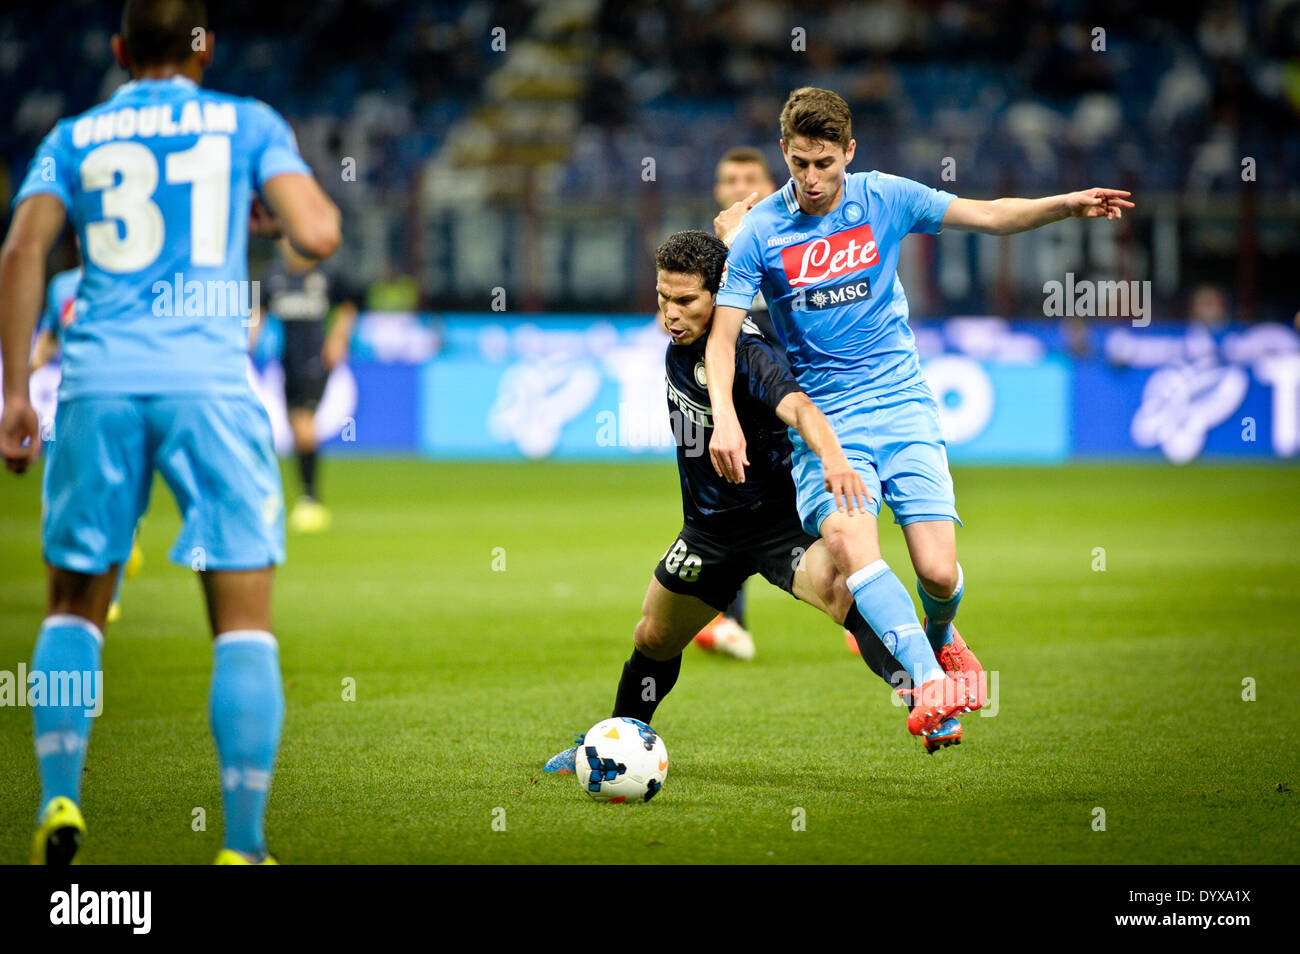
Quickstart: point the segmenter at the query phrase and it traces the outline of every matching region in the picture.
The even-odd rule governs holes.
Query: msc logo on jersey
[[[791,306],[793,311],[810,311],[836,307],[871,298],[870,281],[865,278],[860,280],[845,283],[828,288],[808,289],[800,289],[793,298]]]
[[[806,286],[853,273],[879,264],[878,248],[869,223],[854,228],[783,249],[781,253],[782,263],[787,279],[792,287]]]

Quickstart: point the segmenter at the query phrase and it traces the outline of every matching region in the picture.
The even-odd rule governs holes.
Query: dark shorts
[[[291,409],[315,410],[323,395],[328,374],[322,359],[322,351],[325,337],[323,322],[308,320],[283,321],[284,340],[282,354],[286,406]]]
[[[654,576],[665,588],[676,594],[693,596],[722,612],[731,603],[745,580],[756,573],[787,592],[791,592],[796,568],[803,555],[818,539],[805,531],[795,508],[789,505],[774,519],[771,513],[757,513],[749,529],[723,533],[709,532],[690,524],[684,526],[675,541],[655,567]]]

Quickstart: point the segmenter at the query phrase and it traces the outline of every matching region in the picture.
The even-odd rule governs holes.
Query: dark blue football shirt
[[[744,484],[732,485],[716,474],[707,450],[714,428],[704,363],[707,334],[689,345],[669,344],[666,355],[666,386],[671,428],[676,442],[685,524],[712,532],[752,528],[755,508],[771,503],[794,512],[794,490],[790,470],[791,447],[786,426],[773,411],[789,393],[801,391],[783,351],[765,338],[751,319],[747,318],[736,343],[736,367],[733,398],[739,422],[745,434],[749,463]]]

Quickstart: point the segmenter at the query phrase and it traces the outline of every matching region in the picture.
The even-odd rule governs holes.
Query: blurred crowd
[[[382,189],[405,186],[458,116],[478,94],[490,55],[489,32],[494,25],[517,31],[533,11],[526,1],[423,0],[419,4],[379,0],[208,0],[214,36],[214,61],[204,83],[219,90],[266,99],[292,122],[309,161],[336,166],[341,155],[367,158],[358,164],[361,185]],[[118,29],[121,4],[112,0],[62,0],[51,4],[8,5],[0,15],[0,79],[7,94],[0,99],[0,152],[9,177],[19,176],[41,138],[59,117],[82,111],[105,98],[128,77],[113,61],[108,40]]]
[[[655,191],[665,205],[706,201],[714,162],[731,145],[758,145],[783,181],[776,116],[789,89],[808,84],[836,89],[853,108],[858,169],[880,168],[974,197],[1054,192],[1101,183],[1185,199],[1239,197],[1245,156],[1261,195],[1300,203],[1300,0],[1145,0],[824,0],[814,6],[787,0],[428,0],[414,4],[397,0],[209,0],[218,55],[206,81],[215,88],[266,99],[291,120],[305,154],[356,229],[342,257],[361,285],[415,277],[422,302],[472,304],[481,290],[460,280],[477,266],[453,246],[483,209],[526,207],[503,231],[522,231],[539,197],[568,209],[575,199],[605,203],[596,215],[644,219],[643,159],[655,158]],[[38,143],[56,119],[98,103],[126,78],[108,51],[120,11],[117,2],[70,0],[44,5],[7,5],[0,19],[0,196],[7,201]],[[1262,256],[1251,272],[1267,279],[1271,253],[1294,248],[1300,217],[1293,213],[1281,233],[1265,223],[1248,253]],[[1201,230],[1202,255],[1232,273],[1237,247]],[[559,283],[547,306],[583,307],[576,281]],[[521,256],[502,246],[481,251],[483,266]],[[1195,241],[1186,241],[1177,254],[1196,255]],[[350,159],[354,180],[339,171]]]
[[[830,0],[814,5],[772,0],[687,0],[645,5],[608,1],[601,6],[599,47],[584,108],[586,147],[568,177],[571,183],[607,183],[610,149],[632,156],[673,148],[683,161],[668,164],[666,187],[691,187],[680,166],[708,161],[737,140],[768,146],[776,162],[776,117],[787,91],[804,84],[840,91],[852,108],[862,168],[876,167],[935,183],[943,156],[956,159],[959,180],[969,192],[1058,190],[1064,171],[1087,168],[1090,180],[1141,181],[1144,189],[1205,191],[1240,182],[1240,157],[1254,156],[1261,186],[1294,191],[1300,181],[1300,4],[1297,0],[1090,2],[1035,0]]]

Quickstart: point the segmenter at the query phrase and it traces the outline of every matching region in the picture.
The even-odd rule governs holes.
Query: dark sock
[[[674,686],[680,672],[682,658],[680,654],[668,661],[655,661],[634,648],[632,655],[624,664],[612,717],[629,717],[650,724],[658,705]]]
[[[844,627],[854,634],[862,657],[871,670],[881,676],[893,689],[902,688],[911,688],[911,680],[901,664],[886,648],[878,636],[863,617],[855,605],[851,607],[844,621]]]
[[[298,463],[303,492],[303,494],[317,500],[316,477],[317,451],[311,451],[298,453]]]
[[[745,607],[746,603],[743,583],[741,588],[725,611],[725,615],[735,621],[742,629],[745,628]]]

